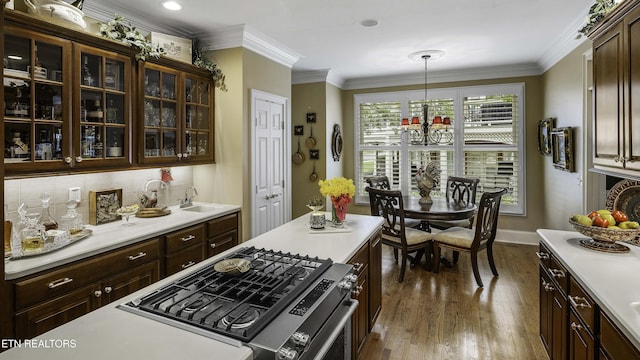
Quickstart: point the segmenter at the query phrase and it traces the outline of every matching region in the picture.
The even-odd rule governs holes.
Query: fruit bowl
[[[629,241],[634,239],[640,233],[640,229],[612,229],[595,226],[586,226],[578,223],[570,219],[569,222],[574,228],[578,232],[588,237],[598,241],[613,243],[619,241]]]

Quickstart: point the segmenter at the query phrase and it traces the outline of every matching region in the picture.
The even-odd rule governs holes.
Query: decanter
[[[42,203],[42,207],[40,217],[40,223],[44,226],[45,230],[54,230],[58,228],[58,224],[55,220],[50,214],[49,209],[49,202],[51,199],[51,195],[47,192],[43,192],[40,198]]]

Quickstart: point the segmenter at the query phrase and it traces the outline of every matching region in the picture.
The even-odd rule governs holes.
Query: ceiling
[[[84,8],[86,14],[104,20],[118,13],[141,29],[201,38],[207,49],[242,46],[221,40],[221,34],[229,33],[229,29],[243,29],[245,43],[249,36],[258,48],[266,46],[290,61],[295,82],[296,74],[322,74],[328,81],[344,88],[354,88],[372,82],[418,83],[424,77],[424,62],[410,60],[408,55],[417,51],[435,49],[445,51],[444,57],[428,62],[429,76],[461,80],[485,77],[536,75],[546,70],[585,40],[576,38],[593,0],[327,0],[319,1],[289,0],[177,0],[184,8],[176,12],[164,9],[158,0],[102,0],[95,3],[86,0]],[[364,27],[359,23],[366,19],[377,19],[378,26]]]

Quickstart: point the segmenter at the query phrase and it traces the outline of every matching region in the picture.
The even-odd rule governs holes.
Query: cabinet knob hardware
[[[102,294],[103,293],[99,290],[98,290],[94,292],[94,296],[97,298],[99,298]]]
[[[106,288],[105,286],[104,292],[108,294],[112,292],[112,287],[108,286]]]
[[[66,277],[64,278],[55,280],[49,283],[48,286],[51,289],[53,289],[68,283],[72,282],[74,280],[71,278]]]
[[[73,160],[72,157],[68,156],[64,158],[64,162],[67,164],[71,164]]]
[[[80,156],[77,156],[76,155],[75,160],[77,163],[81,163],[83,160],[84,159]]]
[[[545,252],[536,252],[536,254],[540,260],[545,260],[549,259],[549,254]]]
[[[127,258],[131,261],[133,261],[146,256],[148,254],[144,252],[141,252],[136,255],[131,255]]]
[[[191,234],[185,237],[182,237],[181,240],[183,242],[187,242],[192,240],[196,238],[196,236]]]
[[[185,269],[194,265],[195,265],[195,262],[193,261],[189,261],[188,263],[184,264],[181,265],[181,268],[184,269]]]
[[[363,290],[363,286],[361,285],[357,285],[352,291],[352,295],[356,296],[356,297],[360,295],[361,291]]]
[[[183,153],[182,156],[183,159],[187,159],[189,156],[189,154],[187,153]]]
[[[210,246],[212,249],[216,247],[216,243],[211,243]]]
[[[614,162],[617,162],[615,163],[620,162],[624,160],[622,159],[618,156],[617,156],[613,158]]]
[[[570,296],[569,294],[568,299],[569,297],[570,302],[574,307],[578,309],[585,308],[591,308],[591,306],[587,300],[586,298],[582,297],[583,298],[576,296]]]
[[[570,324],[572,330],[577,331],[583,330],[585,328],[582,325],[578,324],[577,324],[574,322],[572,322],[571,325]]]
[[[183,155],[182,153],[179,153],[175,155],[178,157],[176,158],[181,159]]]

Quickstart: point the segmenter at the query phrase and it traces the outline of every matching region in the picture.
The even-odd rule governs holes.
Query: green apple
[[[580,214],[577,214],[572,217],[572,220],[582,225],[587,226],[592,226],[592,221],[588,216]]]
[[[618,224],[618,226],[622,229],[635,229],[639,228],[640,224],[638,222],[632,221],[625,221]]]
[[[622,229],[618,226],[614,225],[610,226],[608,226],[607,229],[620,230]]]
[[[609,225],[609,227],[614,226],[616,225],[616,221],[614,217],[610,214],[601,214],[601,217],[608,221]]]
[[[601,215],[601,216],[606,215],[611,215],[611,214],[610,210],[605,209],[602,209],[595,211]],[[615,224],[615,221],[612,223]],[[611,221],[610,224],[612,224]]]

